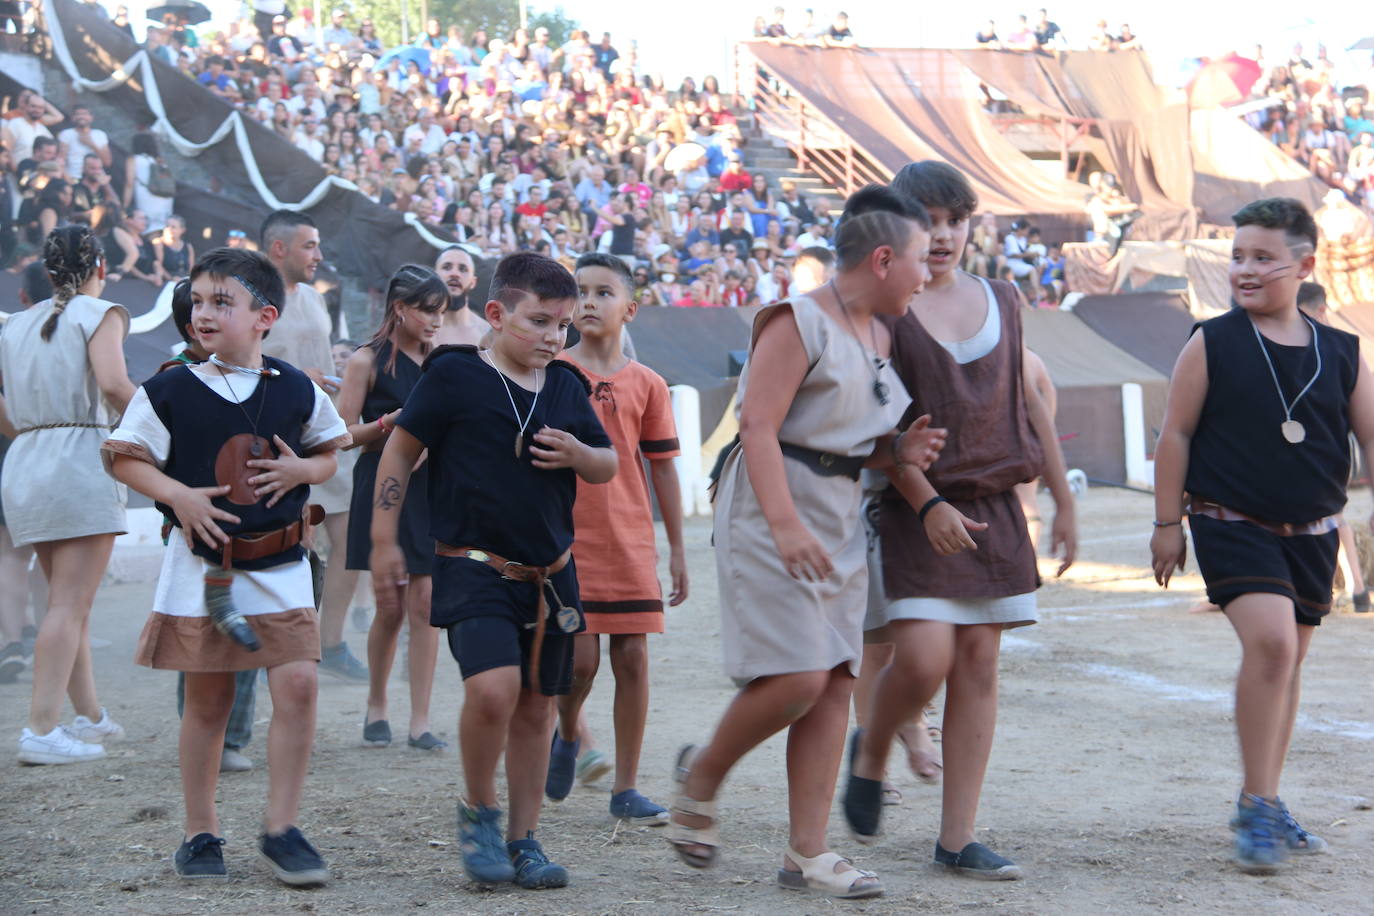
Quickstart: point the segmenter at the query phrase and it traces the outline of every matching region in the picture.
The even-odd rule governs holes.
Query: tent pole
[[[1061,118],[1059,123],[1060,147],[1060,153],[1063,177],[1067,179],[1070,171],[1069,159],[1068,123],[1066,119]]]

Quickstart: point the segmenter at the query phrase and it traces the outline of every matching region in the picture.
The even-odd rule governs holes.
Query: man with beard
[[[443,323],[435,339],[435,345],[479,345],[490,329],[486,322],[469,307],[469,298],[477,283],[474,260],[462,247],[455,245],[442,250],[435,264],[435,272],[447,287],[450,298],[449,308],[444,316]]]

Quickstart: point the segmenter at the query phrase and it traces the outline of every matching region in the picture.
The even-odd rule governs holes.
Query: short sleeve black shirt
[[[572,469],[544,470],[533,467],[529,450],[535,432],[545,426],[564,430],[591,447],[611,447],[610,441],[594,411],[581,376],[563,365],[552,365],[544,371],[543,386],[526,430],[519,458],[513,451],[519,428],[511,402],[512,397],[522,420],[530,410],[536,394],[506,379],[469,346],[436,353],[410,395],[397,423],[429,449],[430,535],[449,546],[484,548],[519,563],[549,565],[573,544],[573,511],[577,476]]]

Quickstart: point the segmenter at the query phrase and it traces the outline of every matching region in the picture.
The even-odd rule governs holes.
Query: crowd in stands
[[[1341,72],[1331,59],[1325,46],[1318,46],[1316,56],[1309,59],[1300,43],[1285,58],[1271,57],[1257,44],[1250,57],[1259,72],[1251,90],[1251,98],[1256,104],[1245,119],[1283,151],[1307,166],[1316,176],[1344,193],[1351,202],[1374,211],[1374,110],[1369,103],[1374,96],[1374,56],[1362,72]]]
[[[818,22],[813,9],[807,8],[803,10],[799,19],[789,26],[786,8],[778,6],[773,9],[771,17],[756,17],[754,22],[753,37],[781,42],[833,46],[848,46],[856,43],[850,26],[848,14],[842,11],[836,13],[828,25]]]
[[[23,90],[11,98],[0,126],[0,265],[17,269],[37,257],[42,241],[53,228],[73,224],[90,224],[102,239],[112,281],[129,275],[159,285],[188,275],[194,262],[194,248],[185,238],[186,222],[172,211],[177,185],[160,157],[156,138],[150,133],[137,133],[127,154],[117,162],[106,132],[96,126],[92,109],[78,104],[65,115],[34,90]]]
[[[988,20],[976,31],[974,45],[985,49],[1032,52],[1075,49],[1107,52],[1120,51],[1144,50],[1141,41],[1128,24],[1122,23],[1113,34],[1106,20],[1097,20],[1083,42],[1071,44],[1063,29],[1049,17],[1048,9],[1040,8],[1033,21],[1025,15],[1018,15],[1010,25],[1001,26],[994,20]]]
[[[267,128],[374,201],[449,232],[477,255],[492,257],[529,249],[567,260],[594,249],[623,257],[636,269],[648,304],[696,306],[771,302],[785,294],[793,261],[805,247],[830,247],[830,218],[787,181],[775,183],[746,169],[740,153],[743,139],[715,76],[671,87],[642,69],[633,49],[620,52],[609,34],[576,29],[558,46],[543,27],[499,37],[430,20],[411,45],[384,49],[372,22],[335,9],[317,34],[309,6],[293,19],[259,13],[234,21],[223,31],[194,31],[174,14],[146,30],[144,48]],[[30,158],[30,134],[53,129],[55,147],[13,175],[17,241],[33,243],[53,224],[104,217],[101,235],[121,244],[123,272],[159,283],[183,263],[180,221],[174,218],[154,135],[139,134],[125,168],[110,176],[106,140],[84,109],[64,115],[33,93],[14,101],[5,136],[15,166]],[[82,211],[59,189],[86,181],[70,167],[89,151],[90,191],[105,201],[102,211]]]

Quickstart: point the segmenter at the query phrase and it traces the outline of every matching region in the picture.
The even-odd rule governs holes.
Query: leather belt
[[[784,455],[802,462],[813,472],[822,477],[846,476],[855,481],[859,481],[861,471],[869,456],[845,456],[816,450],[780,441],[780,449]]]
[[[532,690],[539,690],[538,676],[543,641],[546,630],[548,611],[546,588],[549,578],[566,567],[572,556],[570,548],[548,566],[534,566],[512,561],[486,550],[472,547],[455,547],[437,541],[435,551],[438,556],[464,558],[483,563],[496,570],[505,578],[517,581],[535,583],[538,594],[535,629],[531,651],[531,660],[527,675],[527,686]]]
[[[1328,516],[1314,521],[1303,523],[1279,523],[1262,520],[1222,505],[1195,497],[1190,499],[1189,510],[1191,514],[1201,515],[1222,521],[1245,521],[1278,536],[1284,537],[1321,535],[1337,529],[1340,521],[1340,515]]]
[[[307,507],[304,517],[280,529],[263,533],[246,533],[232,536],[224,546],[222,564],[223,569],[231,569],[233,561],[252,561],[284,552],[298,545],[303,538],[306,525],[319,525],[324,519],[323,507],[313,504]]]

